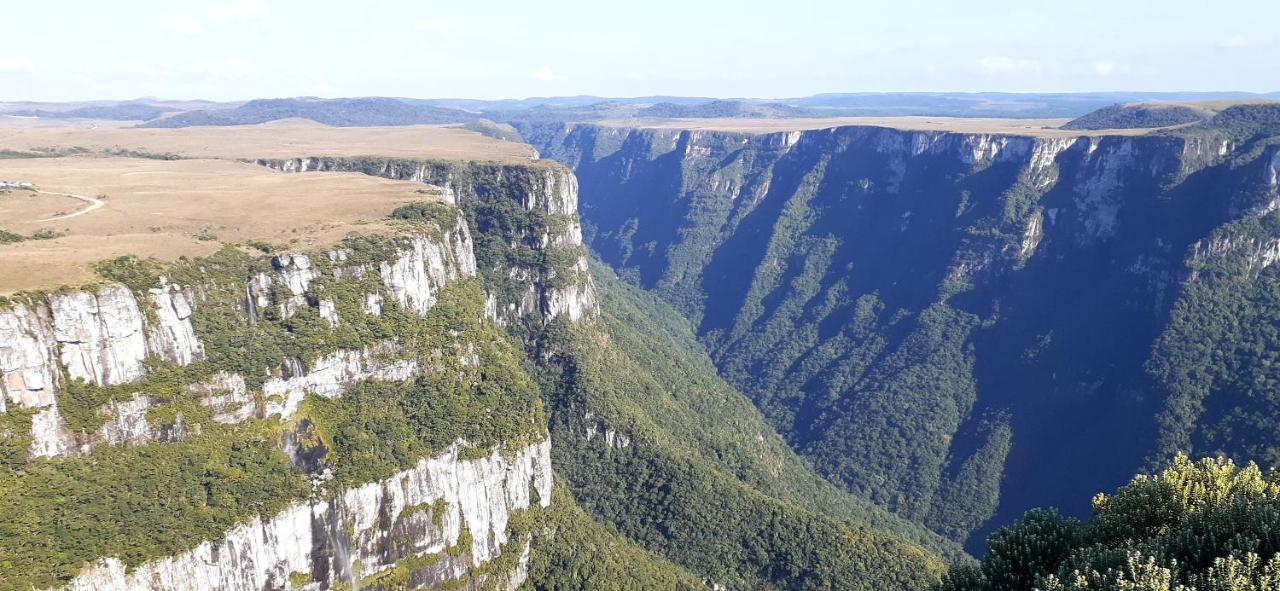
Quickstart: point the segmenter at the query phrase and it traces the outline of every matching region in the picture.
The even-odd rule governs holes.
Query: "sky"
[[[828,92],[945,91],[1071,92],[1084,91],[1278,91],[1280,82],[1280,1],[1274,0],[1073,0],[1069,2],[982,0],[805,1],[638,0],[630,2],[542,0],[516,2],[407,0],[123,0],[5,0],[0,58],[0,101],[59,101],[148,97],[223,100],[296,96],[383,96],[490,99],[564,95],[638,96],[657,95],[780,98]]]

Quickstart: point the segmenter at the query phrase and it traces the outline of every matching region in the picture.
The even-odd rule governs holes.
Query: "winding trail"
[[[89,207],[67,214],[63,214],[39,220],[36,222],[45,222],[62,220],[72,218],[86,214],[102,207],[106,204],[102,199],[75,194],[56,192],[52,192],[35,189],[35,192],[48,195],[63,196],[80,200],[89,204]]]

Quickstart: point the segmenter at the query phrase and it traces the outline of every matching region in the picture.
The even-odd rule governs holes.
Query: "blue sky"
[[[501,98],[580,94],[627,96],[656,94],[771,97],[800,96],[822,92],[913,91],[1280,90],[1280,0],[1169,1],[1075,0],[1069,2],[902,0],[884,2],[647,0],[628,2],[540,0],[522,2],[374,0],[343,2],[291,0],[126,1],[9,0],[4,8],[4,42],[0,44],[0,100],[73,100],[141,97],[231,99],[309,95]]]

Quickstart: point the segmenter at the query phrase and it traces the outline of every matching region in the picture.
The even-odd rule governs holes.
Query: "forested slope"
[[[717,583],[732,587],[795,589],[820,588],[924,588],[938,575],[943,562],[919,543],[959,560],[958,549],[941,538],[837,489],[814,475],[764,422],[746,398],[718,379],[684,319],[651,296],[611,278],[607,268],[594,271],[601,296],[601,316],[595,324],[553,326],[540,344],[539,358],[547,359],[554,465],[583,508],[641,545]]]

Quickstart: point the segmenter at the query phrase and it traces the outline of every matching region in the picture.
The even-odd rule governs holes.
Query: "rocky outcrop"
[[[306,295],[311,283],[318,275],[317,271],[313,269],[310,259],[307,255],[298,253],[280,255],[273,258],[272,263],[277,273],[275,283],[287,289],[287,294],[279,304],[281,317],[287,318],[293,315],[300,308],[307,305]],[[259,294],[260,298],[266,294]]]
[[[0,391],[6,404],[0,404],[0,412],[7,412],[9,405],[37,411],[33,417],[31,454],[38,457],[80,452],[87,447],[67,431],[56,405],[64,379],[81,380],[100,387],[131,383],[145,376],[144,360],[150,356],[184,365],[203,357],[203,347],[195,335],[190,320],[194,303],[194,293],[166,283],[148,293],[155,314],[149,318],[131,291],[120,285],[108,285],[93,291],[69,291],[21,300],[0,311]],[[116,429],[97,434],[103,442],[135,441],[149,430],[136,420],[138,415],[125,402],[126,423],[116,423]],[[119,417],[115,409],[103,409],[108,416]]]
[[[182,440],[186,435],[186,424],[180,415],[173,424],[163,425],[152,425],[147,418],[147,413],[155,405],[151,398],[141,393],[134,393],[130,400],[108,402],[99,412],[107,421],[97,430],[95,441],[110,445],[141,445],[157,442],[172,442]]]
[[[274,516],[254,519],[227,532],[222,539],[205,541],[186,553],[128,568],[116,558],[105,558],[87,568],[67,586],[74,591],[262,591],[278,589],[321,590],[347,585],[353,588],[394,580],[413,588],[436,587],[490,561],[505,551],[522,553],[513,572],[493,574],[507,577],[507,589],[522,584],[528,549],[527,540],[511,540],[508,524],[513,513],[551,503],[550,443],[544,440],[506,456],[496,450],[481,459],[460,459],[461,442],[439,456],[419,461],[417,466],[386,479],[294,504]],[[464,529],[470,533],[470,546],[458,548]]]
[[[149,290],[149,296],[155,308],[155,325],[148,333],[148,351],[163,360],[181,365],[187,365],[195,361],[204,359],[203,346],[195,335],[191,320],[195,305],[196,297],[193,290],[171,285],[164,281],[161,287]]]
[[[148,293],[155,308],[155,321],[148,321],[132,292],[120,285],[108,285],[94,292],[76,291],[54,293],[46,298],[19,301],[6,310],[0,310],[0,376],[5,400],[25,408],[40,408],[54,404],[61,375],[102,386],[135,382],[145,374],[143,360],[150,356],[184,365],[203,357],[203,346],[196,337],[190,321],[194,302],[190,292],[167,284]]]
[[[504,324],[535,314],[547,320],[563,315],[577,322],[595,317],[595,287],[586,269],[586,261],[577,209],[578,185],[573,173],[563,167],[541,163],[526,164],[460,163],[379,158],[309,157],[279,160],[261,159],[255,163],[284,172],[344,171],[429,184],[438,187],[443,200],[474,212],[486,212],[484,205],[508,200],[538,219],[545,230],[529,235],[522,224],[501,223],[490,226],[478,215],[472,220],[490,231],[511,230],[511,235],[500,237],[514,248],[491,260],[476,260],[477,267],[491,282],[490,318]],[[422,277],[400,269],[402,263],[417,270],[419,259],[429,261],[448,252],[417,252],[407,260],[382,265],[381,274],[400,303],[418,307],[432,300],[433,268],[429,263]],[[556,254],[553,258],[570,260],[561,267],[527,264],[512,253],[519,245]],[[445,240],[470,241],[470,235],[453,229]],[[574,254],[568,258],[557,254],[566,252]]]
[[[567,272],[568,278],[562,286],[544,290],[541,296],[543,313],[550,318],[563,316],[574,322],[584,321],[592,317],[596,312],[598,305],[595,292],[595,286],[590,276],[586,259],[580,259]]]
[[[184,366],[206,357],[191,320],[201,298],[199,290],[174,285],[162,278],[160,285],[145,292],[142,302],[123,285],[107,285],[93,291],[64,291],[14,302],[0,313],[0,414],[12,407],[37,410],[32,425],[32,455],[45,456],[87,452],[96,444],[137,444],[180,438],[182,429],[147,424],[145,417],[151,402],[146,392],[137,392],[132,400],[113,402],[99,413],[108,421],[103,430],[86,434],[69,434],[56,406],[63,380],[83,380],[98,387],[135,383],[146,375],[144,360],[151,358]],[[194,385],[220,422],[239,422],[257,414],[291,416],[304,395],[337,396],[353,383],[365,379],[405,380],[419,371],[416,362],[393,360],[394,344],[384,343],[363,350],[333,352],[267,381],[262,390],[267,401],[260,414],[252,395],[245,392],[243,376],[219,374],[211,383]],[[455,225],[434,236],[407,237],[396,259],[380,265],[346,265],[347,253],[338,250],[327,254],[333,280],[358,279],[371,272],[379,273],[386,292],[366,295],[364,314],[381,314],[383,297],[391,297],[408,309],[424,315],[435,305],[440,289],[450,281],[476,276],[477,270],[470,230],[460,215]],[[246,312],[254,320],[271,307],[284,319],[313,304],[318,315],[333,327],[342,322],[334,301],[313,294],[313,285],[323,274],[307,254],[289,253],[271,258],[273,271],[252,276],[243,289]]]
[[[48,299],[52,314],[54,338],[58,344],[61,364],[71,379],[78,379],[101,386],[123,384],[138,380],[145,374],[143,362],[148,354],[143,315],[132,293],[124,286],[113,285],[102,288],[95,293],[80,291],[53,295]]]
[[[308,394],[330,398],[339,396],[352,385],[362,380],[404,381],[418,373],[419,367],[417,361],[394,358],[399,349],[392,343],[384,343],[359,351],[343,350],[319,357],[309,368],[298,362],[288,376],[269,379],[263,385],[263,394],[266,401],[265,413],[287,419],[297,411],[298,406]]]
[[[57,363],[57,347],[49,308],[42,303],[16,303],[8,310],[0,311],[0,379],[0,412],[10,403],[22,408],[42,408],[54,404],[61,371]]]
[[[239,423],[257,415],[257,404],[253,395],[248,392],[244,378],[240,375],[226,372],[219,372],[210,379],[201,383],[188,385],[186,389],[200,396],[201,405],[211,408],[213,421],[225,424]]]
[[[1189,277],[1195,281],[1204,267],[1213,267],[1238,278],[1249,280],[1257,277],[1262,271],[1280,261],[1280,238],[1266,238],[1226,235],[1199,241],[1192,245],[1190,262],[1192,270]]]
[[[413,238],[395,261],[381,263],[379,269],[380,275],[391,297],[407,308],[423,314],[436,304],[438,291],[449,281],[462,277],[474,277],[477,272],[470,232],[461,218],[455,227],[443,233],[441,241],[430,241],[423,238]],[[381,310],[381,297],[375,296],[366,300],[366,309]]]
[[[64,455],[80,451],[80,449],[75,439],[68,431],[56,405],[50,405],[36,411],[32,417],[30,454],[35,457],[47,457]]]

